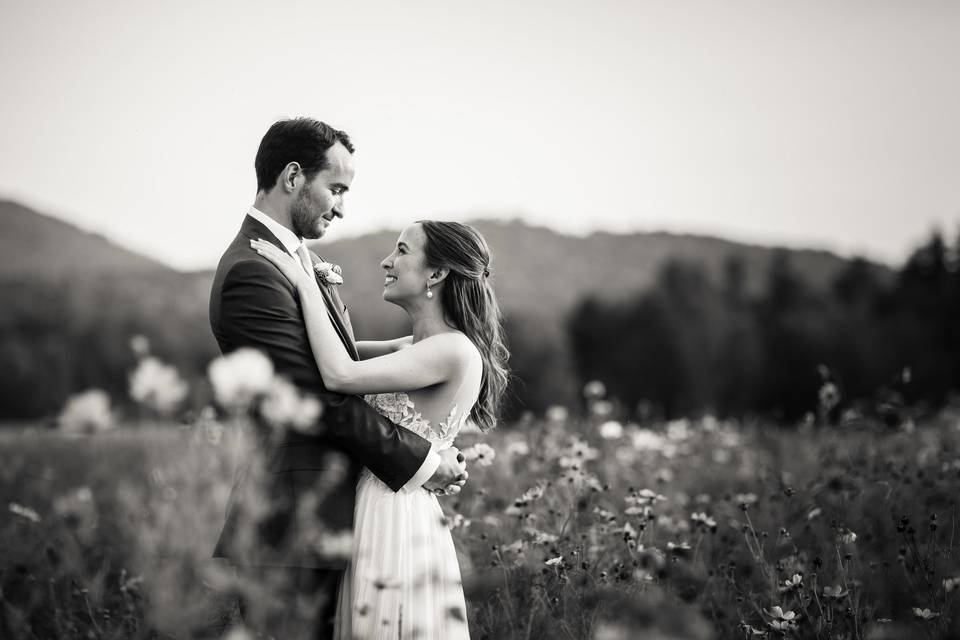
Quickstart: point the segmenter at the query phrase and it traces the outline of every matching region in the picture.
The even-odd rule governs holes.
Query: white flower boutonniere
[[[342,277],[342,270],[340,266],[335,264],[321,261],[314,264],[314,269],[324,284],[329,285],[341,285],[344,281]]]

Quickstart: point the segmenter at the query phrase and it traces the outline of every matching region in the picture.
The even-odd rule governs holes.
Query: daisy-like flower
[[[41,521],[39,514],[34,509],[15,503],[9,503],[9,511],[14,514],[19,516],[36,524]]]
[[[495,449],[484,443],[478,443],[467,449],[461,451],[461,453],[467,461],[475,462],[479,466],[490,466],[495,458]]]
[[[847,529],[845,532],[840,535],[840,542],[844,544],[853,544],[857,539],[857,535],[851,530]]]
[[[834,586],[828,586],[823,587],[823,594],[826,598],[833,599],[840,599],[846,596],[848,592],[840,585]]]
[[[571,440],[571,444],[566,451],[568,456],[572,458],[578,458],[585,461],[596,460],[599,456],[599,451],[591,446],[586,442],[574,436]]]
[[[717,529],[717,521],[703,512],[695,512],[691,514],[690,519],[700,527],[714,531]]]
[[[543,496],[545,491],[546,485],[542,482],[528,490],[515,501],[515,505],[522,507],[532,502],[537,500]]]
[[[949,593],[956,589],[960,586],[960,577],[955,577],[953,578],[948,578],[943,580],[943,586],[946,593]]]
[[[785,580],[783,585],[778,589],[781,593],[793,590],[800,587],[802,584],[802,577],[799,573],[795,573],[789,578]]]
[[[625,500],[630,504],[641,505],[652,505],[662,501],[666,500],[666,497],[651,490],[646,488],[645,488],[631,495],[626,496]]]
[[[915,617],[925,620],[929,620],[934,619],[940,616],[940,613],[931,611],[929,608],[925,608],[921,609],[917,607],[913,607],[912,611]]]
[[[744,508],[748,507],[754,504],[758,501],[757,495],[753,493],[742,493],[734,495],[733,499],[734,502]]]
[[[773,629],[779,631],[788,631],[796,628],[797,620],[797,614],[792,611],[784,611],[778,604],[766,612],[773,618],[768,624]]]
[[[691,546],[685,541],[682,541],[678,543],[668,542],[666,548],[676,554],[681,555],[691,550]]]
[[[546,560],[545,563],[548,566],[557,566],[561,564],[563,560],[563,555]]]
[[[549,544],[553,544],[557,542],[558,536],[541,531],[533,527],[525,527],[524,532],[532,538],[531,542],[536,545],[540,545],[541,546]]]

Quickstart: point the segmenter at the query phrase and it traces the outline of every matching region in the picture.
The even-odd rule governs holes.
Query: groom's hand
[[[438,494],[454,495],[460,492],[468,477],[465,460],[458,448],[452,447],[439,452],[441,462],[433,476],[423,485],[425,489]]]

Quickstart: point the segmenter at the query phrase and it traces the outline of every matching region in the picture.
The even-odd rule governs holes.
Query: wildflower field
[[[953,413],[895,429],[862,420],[840,427],[727,422],[708,417],[687,420],[635,422],[619,418],[607,408],[578,417],[558,406],[541,417],[530,416],[484,436],[466,433],[458,444],[470,458],[470,481],[462,494],[442,501],[460,553],[472,637],[479,639],[575,638],[960,638],[960,561],[956,531],[960,473],[960,417]],[[220,529],[234,472],[248,452],[241,418],[209,410],[186,422],[153,418],[128,419],[117,427],[86,435],[28,427],[0,429],[0,638],[181,638],[246,637],[232,604],[238,584],[209,556]]]

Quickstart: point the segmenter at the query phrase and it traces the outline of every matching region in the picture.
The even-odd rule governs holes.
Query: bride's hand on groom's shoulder
[[[250,241],[250,246],[259,254],[271,261],[281,272],[298,290],[305,286],[316,285],[313,277],[307,273],[299,262],[289,254],[268,242],[258,239]]]
[[[466,469],[465,459],[458,448],[452,446],[439,452],[441,462],[433,476],[424,484],[424,488],[439,495],[455,495],[459,493],[467,480],[469,475]]]

